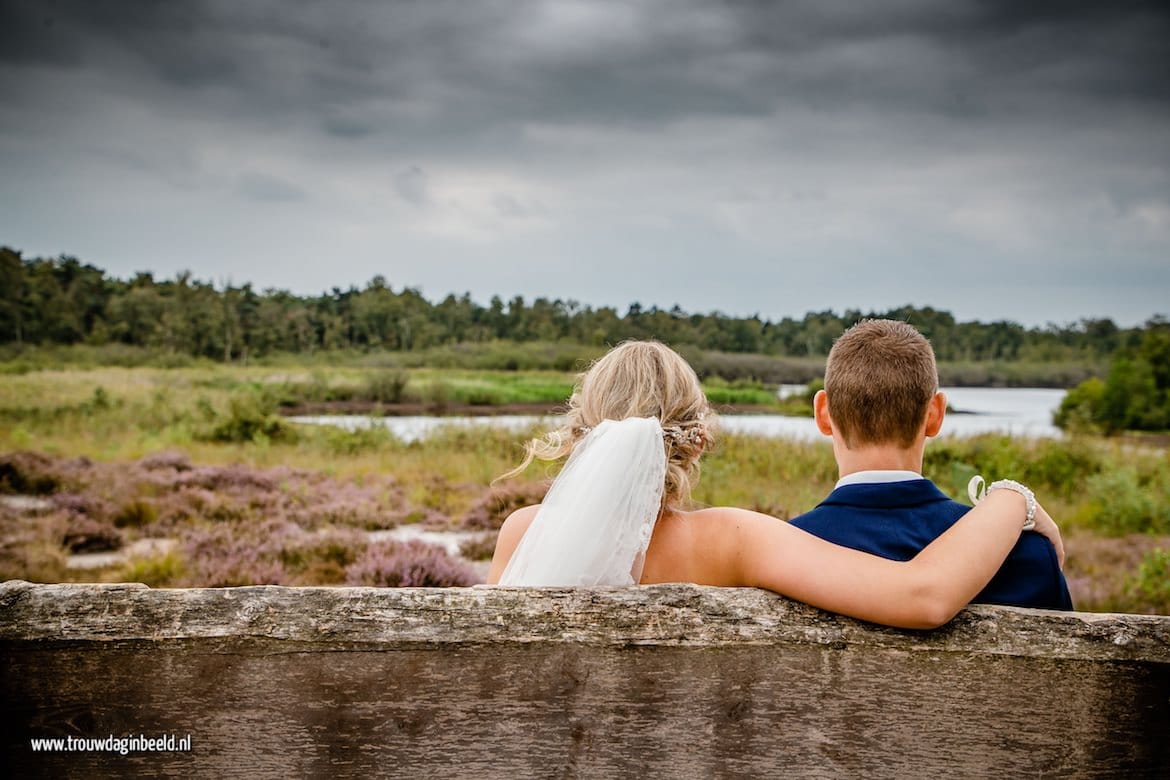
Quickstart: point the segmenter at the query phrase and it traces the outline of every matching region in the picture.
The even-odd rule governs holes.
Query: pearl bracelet
[[[1024,497],[1026,504],[1026,515],[1022,530],[1026,531],[1033,530],[1035,526],[1035,517],[1037,505],[1033,491],[1017,481],[1006,479],[995,481],[984,489],[984,477],[975,474],[970,480],[968,486],[968,494],[973,504],[979,504],[987,494],[998,489],[1009,489],[1019,493]]]

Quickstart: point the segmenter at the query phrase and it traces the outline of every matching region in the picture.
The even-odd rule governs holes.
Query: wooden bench
[[[1170,617],[1054,612],[980,606],[969,608],[943,629],[924,633],[889,629],[833,615],[761,591],[676,585],[617,589],[408,589],[260,587],[171,590],[132,585],[37,585],[16,581],[0,584],[0,702],[5,718],[0,754],[8,777],[190,776],[629,777],[1170,777]],[[32,738],[97,738],[191,736],[190,752],[32,751]]]

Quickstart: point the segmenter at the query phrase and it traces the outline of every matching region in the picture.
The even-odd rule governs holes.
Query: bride
[[[715,418],[693,370],[677,353],[660,343],[631,341],[619,345],[597,361],[582,377],[571,398],[565,426],[529,444],[525,462],[504,477],[517,475],[535,459],[569,458],[542,503],[512,512],[501,528],[488,579],[489,584],[512,586],[628,585],[673,582],[765,588],[821,608],[888,625],[911,628],[932,628],[946,623],[988,583],[1020,536],[1026,513],[1025,497],[1011,490],[996,490],[909,562],[896,562],[834,545],[772,517],[745,509],[718,507],[687,511],[683,508],[698,477],[700,456],[714,443]],[[1036,508],[1036,529],[1060,547],[1059,531],[1044,509]]]

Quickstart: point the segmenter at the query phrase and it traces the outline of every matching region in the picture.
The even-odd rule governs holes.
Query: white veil
[[[630,585],[640,581],[645,553],[660,510],[666,470],[666,457],[661,424],[655,417],[603,421],[577,445],[565,466],[554,481],[537,514],[521,540],[499,580],[499,585],[528,586]]]

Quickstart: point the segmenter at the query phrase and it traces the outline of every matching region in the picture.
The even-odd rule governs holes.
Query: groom
[[[939,434],[946,408],[946,397],[939,391],[934,353],[928,341],[907,323],[888,320],[863,320],[848,330],[833,345],[826,365],[825,388],[814,397],[815,420],[820,431],[831,438],[840,476],[835,490],[813,510],[792,520],[792,524],[828,541],[895,560],[909,560],[971,508],[950,499],[921,474],[926,439]],[[1073,609],[1071,599],[1052,544],[1039,534],[1025,531],[995,577],[976,598],[974,602],[1054,609]]]

